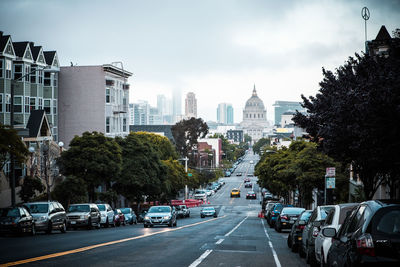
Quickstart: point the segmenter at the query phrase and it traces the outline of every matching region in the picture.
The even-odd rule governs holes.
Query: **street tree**
[[[162,193],[161,200],[165,200],[169,202],[172,199],[177,195],[178,191],[184,187],[185,183],[188,184],[188,177],[183,166],[177,160],[169,159],[167,160],[163,160],[161,161],[166,171],[166,175],[162,187]]]
[[[38,192],[39,194],[45,191],[45,187],[39,178],[35,177],[26,176],[20,190],[18,194],[23,201],[23,202],[27,202],[31,200]]]
[[[382,56],[356,55],[350,58],[334,72],[323,69],[323,79],[320,83],[320,89],[318,95],[307,98],[302,95],[303,105],[307,110],[307,114],[296,113],[294,121],[309,133],[313,141],[318,143],[320,148],[330,156],[346,165],[352,164],[355,175],[359,177],[363,183],[363,188],[366,198],[371,199],[379,186],[385,183],[390,186],[391,197],[394,197],[395,190],[399,183],[400,175],[400,157],[393,157],[400,149],[400,142],[398,136],[400,129],[400,47],[394,47],[388,56]]]
[[[146,142],[153,147],[159,155],[161,160],[174,159],[178,159],[178,155],[174,146],[171,142],[167,137],[152,133],[144,132],[137,132],[135,133],[138,138],[144,142]]]
[[[270,139],[268,138],[263,138],[259,139],[253,146],[253,149],[254,153],[260,154],[261,150],[261,148],[267,145],[268,147],[270,143]]]
[[[115,140],[105,136],[101,133],[95,132],[85,132],[80,136],[75,136],[70,143],[68,150],[62,152],[61,156],[58,161],[61,173],[65,175],[71,175],[83,179],[86,185],[89,196],[89,201],[95,201],[96,199],[95,188],[103,184],[104,184],[109,188],[111,182],[116,180],[119,176],[121,168],[121,149]]]
[[[85,182],[82,178],[71,176],[67,176],[61,183],[57,184],[53,191],[51,192],[52,198],[60,202],[64,207],[68,207],[70,204],[77,203],[88,202],[88,197],[87,186]]]
[[[4,165],[9,161],[11,155],[13,155],[15,162],[23,164],[25,162],[29,153],[25,145],[21,139],[18,135],[16,130],[4,125],[0,123],[0,170],[4,169]]]

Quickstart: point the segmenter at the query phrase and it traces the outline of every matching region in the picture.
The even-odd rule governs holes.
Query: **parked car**
[[[179,205],[181,210],[182,210],[183,217],[190,217],[190,209],[185,205]]]
[[[215,192],[216,191],[209,189],[211,190],[208,189],[203,190],[206,192],[207,196],[207,197],[212,196]],[[216,188],[215,186],[214,188]]]
[[[90,203],[85,203],[83,204],[73,204],[69,206],[67,213],[68,223],[68,227],[75,229],[79,227],[86,227],[91,230],[94,225],[98,229],[100,228],[101,216],[100,212],[96,204]]]
[[[327,255],[330,248],[332,242],[331,238],[325,237],[322,233],[322,229],[328,227],[335,228],[337,232],[343,223],[348,214],[350,214],[353,208],[359,205],[358,203],[348,203],[344,204],[335,205],[333,209],[331,209],[326,218],[324,224],[321,228],[321,230],[315,240],[315,256],[317,263],[321,265],[326,266]]]
[[[230,197],[232,198],[233,197],[240,197],[240,190],[236,188],[233,188],[230,193]]]
[[[126,221],[124,213],[119,209],[116,209],[112,212],[114,212],[114,222],[117,227],[121,226],[121,225],[125,226],[126,225]]]
[[[52,233],[53,230],[59,230],[63,233],[67,232],[66,231],[67,225],[67,218],[65,210],[63,206],[58,202],[54,201],[44,202],[37,202],[25,203],[24,205],[28,210],[34,218],[35,226],[35,231],[44,231],[48,234]]]
[[[275,225],[275,229],[277,232],[281,232],[283,228],[284,229],[291,229],[293,225],[298,218],[301,213],[305,210],[304,208],[292,207],[287,207],[283,208],[276,220]]]
[[[195,190],[194,197],[194,199],[199,199],[205,201],[206,201],[207,197],[207,195],[205,191],[206,190],[202,190],[199,189]]]
[[[145,228],[149,227],[153,227],[155,225],[166,225],[170,226],[168,227],[177,226],[176,213],[175,209],[174,207],[166,206],[152,206],[148,211],[145,216],[144,219],[144,226]]]
[[[397,200],[388,201],[380,200],[369,200],[358,205],[345,220],[338,233],[334,227],[327,227],[322,230],[322,233],[325,237],[332,238],[332,243],[327,258],[328,266],[380,266],[400,266],[400,202]]]
[[[321,225],[323,225],[326,217],[330,210],[335,207],[332,205],[327,205],[325,206],[318,206],[314,209],[312,214],[308,222],[303,231],[302,236],[302,245],[299,249],[299,253],[301,257],[306,257],[306,262],[312,265],[316,265],[315,254],[315,239],[318,235],[320,230]]]
[[[143,210],[138,214],[137,218],[138,222],[143,222],[144,220],[145,215],[147,214],[147,210]]]
[[[125,222],[131,224],[129,225],[136,224],[137,224],[137,217],[135,213],[132,209],[133,208],[120,208],[121,212],[123,213],[125,218]]]
[[[273,208],[275,204],[279,203],[278,201],[270,200],[266,200],[265,197],[261,203],[262,205],[266,205],[264,207],[265,212],[264,213],[264,217],[267,221],[269,225],[269,222],[270,224],[269,219],[271,216],[268,214],[272,211],[272,207]]]
[[[15,234],[29,233],[34,236],[36,232],[35,227],[34,218],[25,207],[8,207],[6,208],[0,208],[0,234],[10,233]]]
[[[101,215],[101,219],[100,224],[107,228],[107,227],[111,226],[115,227],[114,215],[114,211],[113,210],[109,204],[97,204],[98,207]]]
[[[304,210],[299,216],[298,220],[294,223],[288,236],[287,243],[289,248],[291,248],[292,252],[296,252],[301,245],[302,239],[302,233],[312,213],[312,210]]]
[[[230,177],[231,176],[231,172],[230,171],[226,171],[225,173],[225,177]]]
[[[271,209],[271,210],[268,215],[269,217],[268,221],[271,228],[273,228],[275,225],[276,220],[280,214],[280,213],[284,207],[292,207],[292,205],[287,205],[279,203],[276,203]]]
[[[248,191],[248,193],[246,195],[246,199],[256,199],[256,193],[253,191]]]
[[[201,211],[200,210],[200,214],[201,218],[210,217],[217,217],[217,215],[216,211],[214,207],[203,207]]]

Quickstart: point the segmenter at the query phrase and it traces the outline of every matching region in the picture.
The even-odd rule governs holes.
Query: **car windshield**
[[[321,207],[321,220],[324,220],[331,209],[333,209],[333,207]]]
[[[233,189],[232,192],[238,192],[238,190],[237,189]]]
[[[391,210],[387,212],[380,218],[379,222],[376,227],[376,230],[383,233],[388,234],[395,234],[399,235],[400,233],[400,209],[395,209],[397,210]]]
[[[295,214],[297,215],[304,211],[304,208],[284,208],[281,213],[284,214]]]
[[[90,212],[90,209],[89,205],[73,205],[68,208],[68,212]]]
[[[0,209],[0,217],[16,217],[20,216],[19,209],[17,208],[2,208],[4,209]]]
[[[106,208],[104,204],[101,204],[97,205],[100,211],[106,211]]]
[[[255,194],[255,192],[253,191],[249,191],[248,194]]]
[[[120,209],[122,213],[127,214],[131,213],[131,209],[129,208],[122,208]]]
[[[30,205],[29,203],[25,205],[28,207],[28,208],[31,214],[42,213],[47,213],[49,205],[46,203],[39,204],[35,204],[31,203]]]
[[[151,213],[157,213],[170,212],[171,210],[171,208],[169,207],[165,207],[153,206],[155,207],[151,207],[148,212]]]
[[[312,213],[312,211],[306,211],[308,212],[304,212],[301,216],[300,220],[308,221],[308,220]]]
[[[196,189],[195,194],[203,194],[206,193],[202,190],[197,190]]]
[[[214,211],[215,210],[214,207],[207,207],[203,208],[203,211]]]

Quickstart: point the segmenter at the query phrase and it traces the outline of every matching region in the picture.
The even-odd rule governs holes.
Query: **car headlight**
[[[144,218],[145,220],[149,220],[151,218],[149,216],[145,216]]]
[[[89,216],[87,215],[81,215],[80,218],[83,219],[88,219]]]
[[[47,219],[47,217],[45,216],[39,216],[41,217],[37,217],[36,220],[36,221],[40,222],[48,220]]]
[[[165,216],[164,215],[163,219],[170,219],[172,217],[169,215]]]

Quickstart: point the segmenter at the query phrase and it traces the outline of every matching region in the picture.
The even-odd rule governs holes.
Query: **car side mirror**
[[[332,238],[336,236],[336,229],[334,228],[328,227],[323,229],[322,230],[322,235],[325,237],[330,237]]]
[[[302,220],[300,220],[298,224],[302,226],[305,225],[306,225],[306,221]]]

